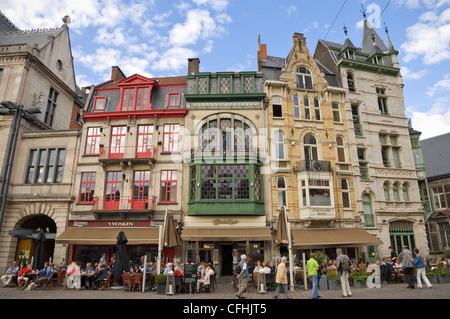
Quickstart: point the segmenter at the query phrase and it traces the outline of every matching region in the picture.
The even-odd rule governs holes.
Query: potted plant
[[[441,268],[443,269],[435,270],[436,275],[437,274],[439,284],[440,283],[450,283],[450,271],[447,270],[449,269]]]
[[[429,267],[427,267],[425,273],[431,284],[438,284],[438,276],[436,272],[431,270],[431,268]]]
[[[352,271],[351,276],[352,280],[353,278],[354,287],[357,288],[366,288],[367,286],[366,287],[367,278],[368,278],[370,274],[366,272],[360,271]]]
[[[156,289],[157,294],[165,294],[166,287],[167,275],[162,274],[158,274],[155,278],[155,283],[157,286],[157,291]]]
[[[339,276],[335,273],[328,273],[327,275],[328,285],[328,289],[331,290],[336,290],[341,289],[341,280]]]

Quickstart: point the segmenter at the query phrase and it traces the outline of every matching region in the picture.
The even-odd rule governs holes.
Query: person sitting
[[[271,268],[271,273],[275,273],[276,272],[276,268],[273,262],[270,262],[269,265],[270,270]]]
[[[75,288],[77,291],[82,289],[81,288],[81,274],[79,265],[78,265],[74,260],[70,265],[67,270],[67,281],[66,283],[68,288],[71,289]]]
[[[99,270],[96,278],[94,282],[94,284],[95,288],[99,289],[100,283],[101,282],[105,280],[108,276],[108,271],[103,264],[99,264]]]
[[[263,269],[263,267],[260,261],[258,260],[257,259],[257,264],[255,266],[254,270],[252,271],[257,272],[258,272]]]
[[[136,273],[140,274],[142,273],[140,267],[138,263],[137,262],[134,266],[134,269],[132,273]]]
[[[270,267],[270,264],[267,260],[264,264],[264,266],[261,271],[264,273],[266,273],[270,274],[271,272],[272,271]]]
[[[50,282],[53,275],[53,263],[45,262],[44,267],[44,268],[39,271],[39,273],[40,277],[37,280],[37,284],[41,289]]]
[[[22,269],[18,275],[17,280],[19,289],[24,289],[27,285],[30,278],[30,275],[33,271],[30,263],[27,266]]]
[[[81,274],[81,286],[87,289],[92,289],[93,287],[94,273],[94,269],[92,266],[91,262],[88,262],[83,270]],[[88,282],[89,286],[88,288],[87,284]]]
[[[164,271],[163,274],[166,275],[170,272],[173,272],[173,264],[169,262],[168,264],[167,262],[165,269],[164,267]]]
[[[207,264],[205,273],[204,271],[204,276],[197,280],[197,292],[200,292],[201,285],[203,284],[204,288],[205,286],[205,291],[208,291],[209,293],[210,283],[210,276],[215,273],[214,272],[209,264],[208,266]]]
[[[10,286],[14,281],[14,279],[16,279],[20,269],[16,261],[13,261],[13,263],[7,270],[4,276],[1,277],[2,282],[3,280],[4,286],[5,287]]]

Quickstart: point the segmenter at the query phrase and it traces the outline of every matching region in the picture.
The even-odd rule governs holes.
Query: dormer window
[[[122,111],[147,110],[149,103],[149,88],[147,87],[143,88],[139,88],[124,88],[123,92]]]
[[[311,71],[305,67],[298,67],[296,70],[296,87],[299,89],[313,89],[313,83]]]
[[[104,111],[106,106],[106,97],[104,96],[99,96],[95,98],[94,105],[94,111]]]
[[[179,107],[180,105],[180,92],[170,92],[168,93],[167,102],[167,107]]]

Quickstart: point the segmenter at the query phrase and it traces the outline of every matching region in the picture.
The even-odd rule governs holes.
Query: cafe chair
[[[274,274],[270,273],[265,273],[264,275],[267,289],[268,291],[272,291],[275,285],[275,283]]]
[[[130,274],[126,272],[122,274],[123,288],[128,287],[128,291],[131,291],[131,287],[133,283],[132,280],[132,278]]]
[[[132,291],[134,291],[134,289],[137,285],[138,287],[138,291],[142,290],[141,289],[142,281],[142,275],[138,273],[134,273],[132,277],[133,282]]]
[[[112,273],[110,273],[107,278],[101,281],[100,283],[99,290],[103,290],[105,287],[109,287],[107,288],[111,289],[110,285],[110,281],[112,276]]]

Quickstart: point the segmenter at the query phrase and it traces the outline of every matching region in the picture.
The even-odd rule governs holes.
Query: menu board
[[[193,264],[185,264],[184,267],[184,282],[187,283],[196,283],[197,277],[197,265]]]

